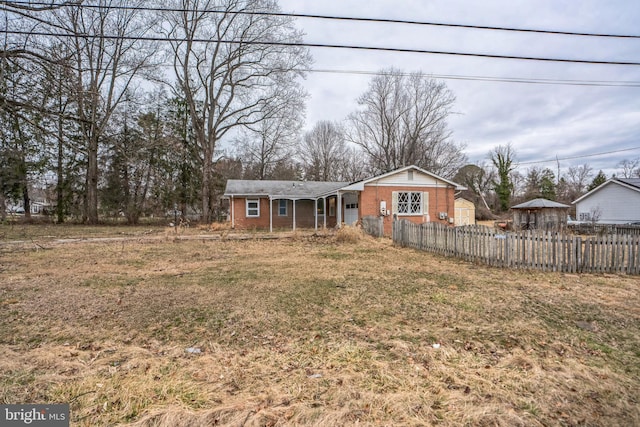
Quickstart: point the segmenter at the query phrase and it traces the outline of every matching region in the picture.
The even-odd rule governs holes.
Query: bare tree
[[[357,147],[350,146],[346,148],[343,161],[338,176],[339,180],[349,182],[354,182],[359,181],[371,176],[367,163],[363,161],[363,152]]]
[[[255,115],[261,119],[255,124],[248,124],[238,143],[240,155],[245,164],[248,175],[253,179],[274,179],[273,172],[277,166],[287,159],[293,157],[296,143],[299,137],[304,117],[305,103],[304,105],[305,92],[294,80],[286,81],[284,87],[277,86],[272,99],[264,106],[264,110]]]
[[[165,32],[170,43],[177,79],[176,92],[184,94],[202,165],[202,218],[209,221],[213,202],[212,191],[214,158],[218,144],[233,128],[255,125],[265,119],[266,105],[278,95],[273,90],[284,82],[296,79],[311,61],[307,49],[290,44],[301,41],[301,34],[294,28],[292,18],[264,13],[280,11],[275,0],[227,0],[215,1],[180,0],[175,3],[183,11],[178,14],[170,13],[165,18]]]
[[[310,131],[305,134],[299,149],[299,153],[305,169],[305,175],[309,180],[324,181],[337,181],[342,179],[343,164],[347,161],[347,149],[344,137],[344,132],[340,125],[330,121],[319,121]]]
[[[570,202],[576,199],[586,192],[587,186],[592,175],[593,170],[587,163],[579,166],[570,167],[561,180],[561,183],[565,185],[559,195],[563,202]]]
[[[59,43],[65,46],[73,61],[73,95],[86,157],[86,187],[84,216],[86,221],[93,224],[98,222],[98,182],[99,178],[98,157],[101,142],[113,114],[123,100],[125,93],[145,72],[153,68],[155,55],[157,51],[156,45],[150,42],[140,41],[155,24],[139,8],[144,2],[140,0],[127,2],[128,8],[122,8],[122,3],[109,0],[99,0],[94,8],[85,8],[77,2],[51,12],[46,16],[51,30],[59,34]],[[42,20],[41,15],[33,15],[33,20]]]
[[[625,159],[619,162],[617,166],[619,168],[621,177],[624,178],[631,178],[640,177],[640,157],[635,159]]]
[[[468,189],[463,191],[463,194],[471,199],[475,203],[481,201],[484,208],[488,211],[490,210],[487,200],[489,193],[492,189],[492,184],[495,178],[495,170],[491,169],[485,164],[481,164],[477,165],[473,164],[469,164],[460,169],[454,178],[454,181],[463,185]]]
[[[462,147],[452,141],[447,119],[451,112],[455,98],[444,83],[429,78],[421,73],[405,74],[392,68],[373,78],[367,91],[357,99],[360,109],[349,116],[348,122],[347,139],[362,148],[376,172],[381,172],[412,164],[419,166],[446,177],[452,177],[466,161],[466,157],[462,151]]]
[[[83,7],[82,1],[52,3],[47,5],[18,4],[14,2],[0,2],[0,9],[10,11],[16,18],[16,24],[28,28],[37,28],[38,32],[51,33],[46,36],[25,35],[22,45],[16,44],[4,50],[5,54],[27,58],[41,64],[61,64],[71,68],[71,72],[67,74],[74,84],[71,90],[75,111],[63,114],[73,114],[79,123],[86,159],[85,219],[90,223],[98,222],[98,153],[101,142],[112,115],[122,100],[124,93],[144,71],[149,69],[156,52],[154,43],[141,40],[154,25],[147,14],[139,7],[145,3],[141,0],[129,0],[125,2],[110,0],[98,0],[89,7]],[[49,52],[54,45],[63,47],[59,50],[67,55],[61,58],[52,57]],[[61,114],[57,111],[40,107],[39,110],[47,114]],[[30,108],[34,108],[33,103],[23,103]]]

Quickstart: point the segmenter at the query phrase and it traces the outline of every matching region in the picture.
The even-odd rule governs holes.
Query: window
[[[317,200],[317,215],[322,216],[324,215],[324,206],[325,200]]]
[[[591,221],[591,215],[588,211],[587,213],[580,213],[579,217],[580,221]]]
[[[423,213],[422,192],[397,192],[397,213],[400,215],[420,215]]]
[[[287,216],[287,200],[281,199],[279,200],[278,211],[278,216]]]
[[[335,198],[331,198],[330,200],[329,198],[329,215],[330,217],[334,217],[336,215],[335,211],[336,209],[336,200]]]
[[[247,199],[246,202],[246,217],[259,217],[260,215],[260,205],[259,200]]]

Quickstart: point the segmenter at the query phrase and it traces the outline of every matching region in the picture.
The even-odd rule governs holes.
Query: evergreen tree
[[[606,176],[602,170],[600,170],[592,182],[587,188],[588,191],[592,191],[594,189],[598,187],[607,181],[607,177]]]

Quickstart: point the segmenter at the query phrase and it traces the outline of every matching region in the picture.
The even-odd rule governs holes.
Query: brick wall
[[[260,198],[260,217],[246,217],[246,198],[234,198],[233,202],[235,229],[269,229],[269,202],[268,198]],[[315,224],[315,219],[314,215],[315,203],[313,200],[296,200],[296,228],[314,228]],[[279,216],[279,200],[272,200],[272,223],[274,229],[293,229],[293,200],[287,200],[287,209],[286,216]],[[333,227],[336,223],[336,217],[327,217],[327,227]],[[320,215],[318,219],[318,227],[322,229],[323,223],[323,219]]]
[[[447,212],[449,218],[454,218],[454,189],[451,187],[421,187],[409,186],[405,187],[401,186],[385,186],[365,185],[365,189],[360,196],[360,205],[359,217],[370,215],[379,216],[380,202],[386,201],[387,210],[392,211],[392,193],[395,191],[421,191],[429,193],[429,214],[431,222],[449,223],[449,220],[438,220],[438,212]],[[384,218],[384,231],[385,235],[391,235],[392,231],[393,214]],[[424,218],[423,214],[418,216],[402,216],[403,219],[407,219],[415,223],[424,223]]]

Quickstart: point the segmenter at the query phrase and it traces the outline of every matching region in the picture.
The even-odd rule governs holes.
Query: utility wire
[[[447,74],[431,74],[425,73],[425,76],[438,79],[478,81],[535,84],[558,85],[581,86],[608,87],[640,87],[640,81],[601,81],[579,80],[545,79],[506,77],[484,76],[451,75]],[[301,71],[313,73],[344,74],[380,76],[387,74],[383,71],[338,70],[332,69],[306,69]],[[410,76],[412,73],[398,73],[403,76]]]
[[[181,13],[185,12],[248,15],[262,16],[273,16],[299,18],[329,20],[351,21],[358,22],[428,26],[503,31],[575,36],[640,39],[640,35],[596,33],[520,28],[493,26],[487,26],[410,20],[398,19],[374,18],[355,17],[298,13],[220,10],[151,7],[145,6],[112,6],[107,7],[111,9],[133,10],[140,11],[173,12]],[[10,6],[12,2],[17,5],[58,7],[71,6],[85,8],[104,8],[104,6],[83,3],[78,5],[73,3],[58,4],[42,2],[20,1],[8,1],[4,3]]]
[[[475,53],[429,50],[406,48],[381,47],[371,46],[296,42],[248,41],[197,38],[190,40],[180,38],[137,36],[123,36],[101,35],[77,34],[69,33],[59,34],[48,32],[5,30],[9,34],[39,36],[66,37],[98,38],[110,40],[135,40],[142,41],[173,42],[215,43],[272,46],[295,47],[323,48],[346,49],[403,53],[410,53],[444,55],[498,59],[505,59],[535,61],[567,63],[574,63],[596,65],[640,66],[640,62],[626,61],[587,60],[577,59],[536,57]]]
[[[632,147],[618,150],[614,150],[605,152],[595,153],[583,155],[566,157],[564,158],[555,158],[547,160],[538,161],[534,161],[524,162],[518,163],[519,166],[526,165],[537,164],[548,163],[567,160],[572,160],[591,157],[595,157],[604,155],[613,154],[630,151],[640,150],[640,147]]]

